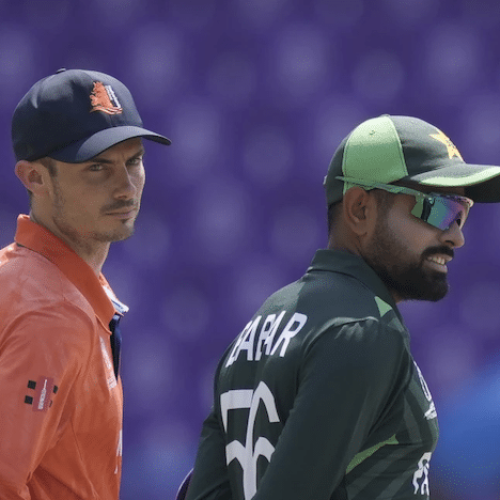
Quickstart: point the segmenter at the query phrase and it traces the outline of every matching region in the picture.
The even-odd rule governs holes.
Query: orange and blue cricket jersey
[[[22,214],[18,219],[15,242],[0,251],[0,499],[5,500],[77,500],[118,500],[121,470],[123,397],[121,382],[117,369],[117,353],[112,350],[113,325],[127,309],[116,298],[103,275],[97,276],[89,265],[57,237]]]

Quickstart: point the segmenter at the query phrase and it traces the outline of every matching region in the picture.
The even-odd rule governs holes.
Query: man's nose
[[[455,222],[447,229],[441,232],[441,240],[445,243],[453,248],[458,248],[462,247],[465,243],[465,238],[463,234],[462,228],[459,226],[458,222]]]
[[[136,195],[137,191],[137,179],[132,175],[124,164],[123,166],[119,168],[117,174],[116,173],[117,178],[115,194],[115,198],[121,198],[128,199],[132,198]]]

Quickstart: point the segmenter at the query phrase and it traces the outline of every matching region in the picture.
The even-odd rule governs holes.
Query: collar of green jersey
[[[404,324],[403,319],[392,296],[386,286],[376,273],[360,256],[344,251],[326,249],[322,249],[317,251],[312,261],[310,269],[333,271],[351,276],[365,284],[376,296],[391,307],[400,321]]]

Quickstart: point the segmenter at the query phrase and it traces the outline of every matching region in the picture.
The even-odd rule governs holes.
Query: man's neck
[[[78,238],[76,235],[69,235],[62,232],[54,225],[47,225],[30,211],[30,219],[34,222],[42,226],[61,240],[67,245],[94,270],[96,276],[99,276],[109,251],[110,243],[108,242],[100,242],[95,240]]]

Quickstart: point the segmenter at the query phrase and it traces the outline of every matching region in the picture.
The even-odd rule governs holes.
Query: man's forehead
[[[91,162],[101,158],[112,157],[113,155],[120,154],[132,155],[143,153],[144,149],[141,138],[132,138],[114,145],[106,150],[103,151],[94,157],[83,163]]]

